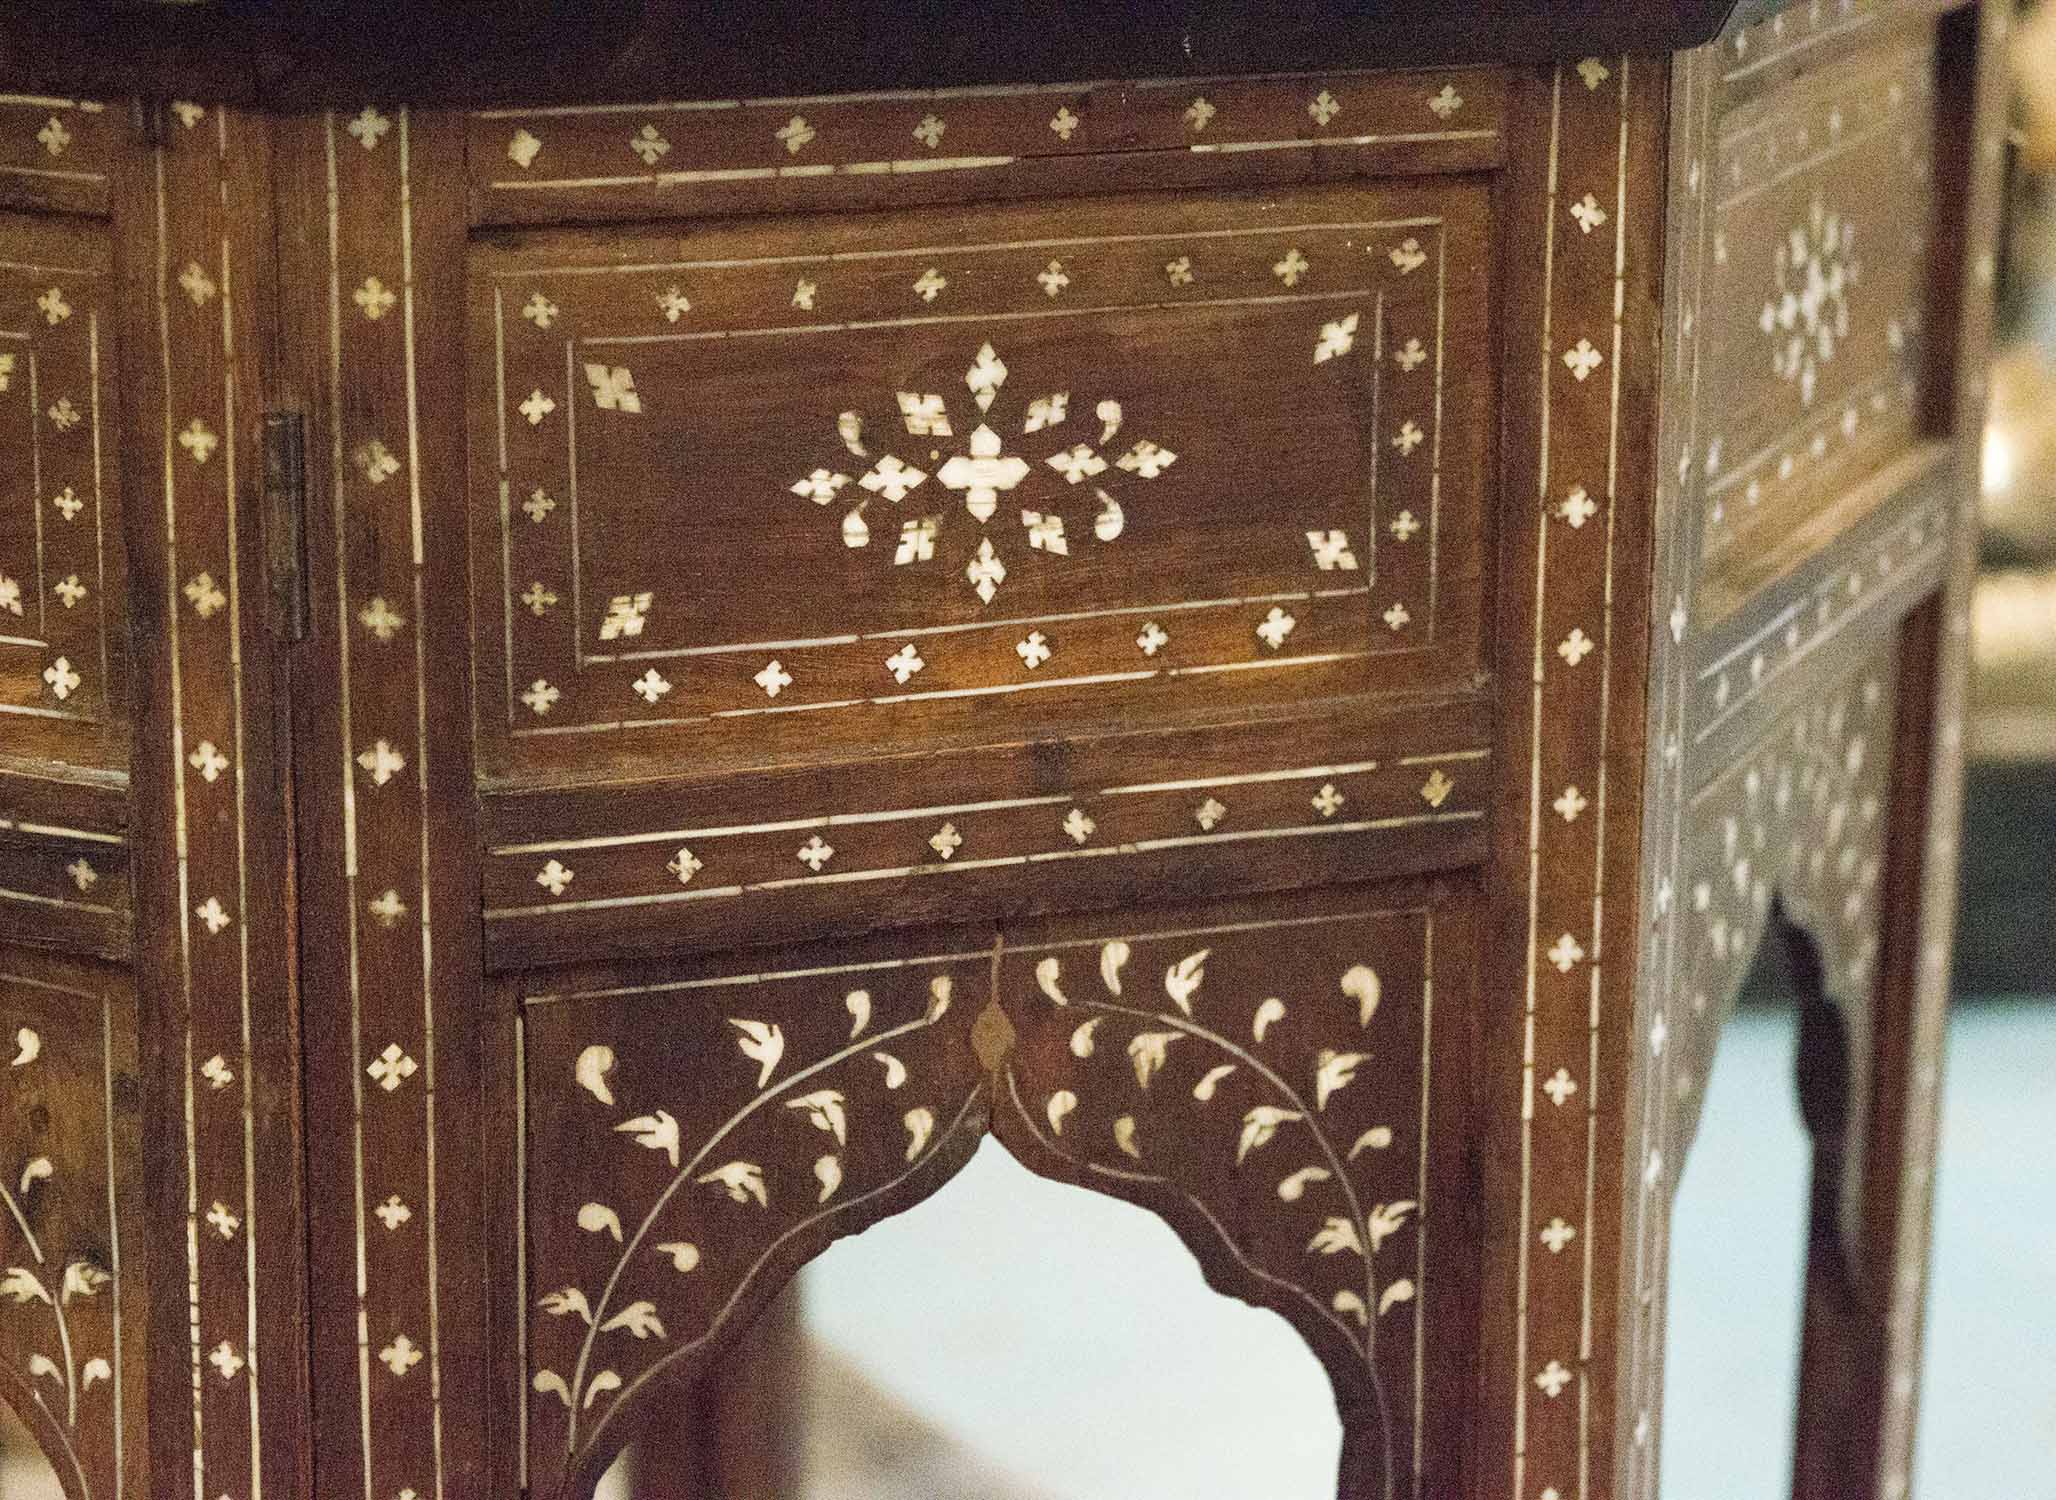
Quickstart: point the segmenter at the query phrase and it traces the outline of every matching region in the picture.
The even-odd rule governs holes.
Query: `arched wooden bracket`
[[[1428,991],[1421,920],[1388,914],[1374,919],[1311,918],[1262,944],[1204,928],[1134,938],[1070,939],[1008,952],[1000,967],[1001,1000],[1020,1038],[996,1092],[994,1132],[1031,1171],[1149,1208],[1179,1232],[1214,1290],[1278,1312],[1302,1335],[1329,1373],[1348,1435],[1338,1493],[1351,1500],[1413,1493],[1420,1299],[1427,1272],[1426,1038]]]
[[[970,1042],[991,958],[982,954],[737,980],[674,990],[672,1002],[599,1007],[575,999],[533,1008],[526,1023],[531,1174],[527,1226],[534,1261],[528,1281],[527,1444],[534,1493],[585,1495],[632,1435],[662,1407],[660,1391],[681,1392],[802,1265],[837,1239],[926,1198],[968,1160],[985,1128],[987,1081]]]
[[[982,950],[868,964],[795,964],[791,969],[530,999],[522,1024],[526,1128],[523,1425],[530,1490],[539,1496],[585,1496],[632,1436],[676,1411],[676,1400],[805,1262],[839,1238],[926,1199],[967,1161],[988,1128],[1032,1171],[1151,1209],[1178,1231],[1214,1289],[1285,1316],[1328,1370],[1347,1432],[1339,1494],[1349,1500],[1420,1495],[1424,1447],[1440,1447],[1456,1414],[1427,1410],[1426,1362],[1461,1384],[1462,1353],[1426,1352],[1431,1273],[1436,1309],[1466,1306],[1476,1288],[1454,1219],[1446,1266],[1429,1264],[1430,1208],[1461,1161],[1461,1132],[1433,1124],[1468,1096],[1464,1085],[1432,1098],[1436,929],[1467,931],[1471,909],[1439,892],[1393,911],[1346,892],[1293,906],[1236,907],[1115,937],[1067,922]],[[1458,1020],[1468,980],[1466,944],[1457,941]],[[1468,1072],[1465,1047],[1448,1066]]]
[[[1815,1089],[1809,1118],[1818,1139],[1831,1134],[1845,1159],[1860,1162],[1865,1140],[1872,1010],[1882,935],[1879,928],[1894,718],[1893,676],[1889,659],[1872,660],[1789,712],[1747,754],[1692,799],[1678,898],[1694,931],[1684,983],[1651,1045],[1674,1047],[1672,1089],[1676,1117],[1673,1138],[1689,1149],[1703,1106],[1703,1091],[1719,1040],[1756,953],[1774,933],[1785,940],[1808,1005],[1832,1009],[1846,1059],[1833,1090]],[[1853,1248],[1860,1223],[1861,1172],[1837,1173],[1841,1235]],[[1827,1132],[1814,1118],[1831,1092],[1840,1117]]]

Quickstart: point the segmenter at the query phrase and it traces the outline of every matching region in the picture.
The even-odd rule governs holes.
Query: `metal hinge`
[[[263,418],[263,512],[267,576],[273,637],[290,645],[305,641],[308,631],[307,573],[304,535],[306,502],[305,419],[300,412],[269,412]]]

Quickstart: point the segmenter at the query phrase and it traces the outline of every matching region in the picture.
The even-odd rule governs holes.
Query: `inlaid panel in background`
[[[34,1437],[71,1497],[88,1500],[150,1495],[146,1449],[143,1315],[147,1306],[138,1241],[141,1177],[134,1001],[122,972],[13,949],[0,949],[0,1099],[0,1197],[7,1211],[0,1232],[0,1390]]]
[[[473,275],[473,490],[484,767],[493,778],[572,778],[689,755],[754,760],[952,736],[1011,737],[1093,717],[1122,719],[1448,681],[1476,664],[1485,426],[1486,198],[1483,188],[1354,186],[1253,198],[1186,197],[702,231],[548,238],[479,251]],[[367,449],[353,459],[368,475],[388,460]]]
[[[119,772],[127,769],[123,578],[114,394],[118,386],[107,281],[111,258],[109,239],[99,226],[0,213],[0,449],[8,458],[0,484],[0,755]]]
[[[1926,17],[1845,6],[1797,8],[1755,42],[1724,53],[1725,89],[1703,187],[1712,196],[1712,262],[1701,312],[1707,321],[1701,381],[1704,582],[1699,610],[1710,623],[1726,616],[1886,498],[1895,479],[1864,485],[1896,464],[1898,484],[1940,457],[1920,448],[1925,339],[1930,297],[1929,247],[1937,203],[1933,179],[1935,32]]]
[[[1472,1359],[1476,1245],[1448,1204],[1459,1200],[1470,1084],[1472,904],[1457,891],[1397,887],[1063,923],[995,938],[989,929],[908,944],[779,951],[750,966],[731,960],[522,980],[512,1059],[525,1120],[515,1194],[522,1315],[512,1324],[507,1379],[519,1370],[525,1480],[538,1495],[580,1494],[630,1435],[677,1412],[685,1385],[800,1265],[836,1238],[925,1198],[964,1162],[988,1125],[1032,1170],[1153,1208],[1186,1239],[1216,1289],[1280,1311],[1329,1369],[1348,1431],[1341,1492],[1352,1499],[1435,1493],[1456,1478]],[[1108,1266],[1105,1283],[1080,1295],[1118,1296],[1123,1268]]]

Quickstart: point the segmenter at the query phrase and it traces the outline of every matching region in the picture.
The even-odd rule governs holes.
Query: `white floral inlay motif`
[[[887,659],[885,665],[899,684],[904,685],[925,667],[926,663],[912,644],[908,643],[902,645],[897,652]]]
[[[405,757],[385,739],[378,739],[372,747],[357,756],[357,763],[371,779],[375,786],[384,787],[407,766]]]
[[[194,614],[208,621],[228,607],[228,598],[214,583],[214,573],[196,573],[185,588],[185,598],[191,602]]]
[[[366,105],[345,127],[348,133],[357,138],[367,151],[376,149],[383,138],[391,129],[391,120],[371,106]]]
[[[418,1070],[418,1064],[396,1043],[387,1046],[367,1067],[366,1072],[384,1092],[393,1093]]]
[[[984,603],[990,603],[1010,571],[984,528],[997,516],[1002,497],[1033,482],[1042,472],[1013,447],[994,411],[1012,372],[989,341],[981,346],[963,379],[976,413],[953,413],[946,395],[914,389],[893,392],[898,419],[909,438],[949,440],[949,448],[930,449],[937,466],[932,475],[865,437],[865,419],[856,411],[838,415],[835,434],[842,450],[871,462],[855,483],[873,499],[861,499],[838,523],[846,547],[867,548],[878,516],[865,514],[877,501],[898,505],[933,478],[942,488],[962,496],[965,510],[980,530],[962,575]],[[1092,410],[1100,425],[1097,443],[1079,440],[1048,454],[1042,463],[1073,487],[1116,468],[1145,482],[1159,479],[1177,460],[1177,453],[1145,438],[1111,458],[1104,451],[1126,422],[1120,402],[1103,400]],[[1020,513],[1029,550],[1067,558],[1084,529],[1066,521],[1055,495]],[[1072,419],[1072,391],[1061,390],[1027,397],[1018,430],[1022,438],[1063,427]],[[925,516],[901,521],[893,565],[905,566],[934,560],[943,517]],[[824,507],[836,501],[851,483],[851,473],[831,466],[843,462],[841,453],[788,485],[791,493]],[[1125,510],[1113,494],[1095,485],[1092,492],[1101,506],[1093,518],[1092,535],[1104,543],[1117,539],[1126,527]],[[1061,276],[1061,266],[1054,263],[1044,277]]]
[[[206,465],[219,443],[219,438],[200,417],[194,417],[178,436],[178,442],[198,464]]]
[[[376,276],[368,276],[353,293],[353,298],[367,320],[376,321],[393,306],[398,296]]]
[[[1359,563],[1351,547],[1347,531],[1336,529],[1322,530],[1310,530],[1305,533],[1316,567],[1323,572],[1359,570]]]
[[[544,143],[526,128],[516,130],[509,143],[506,154],[515,164],[525,170],[532,166]]]
[[[373,597],[359,613],[359,622],[372,636],[382,643],[391,642],[406,623],[405,618],[382,597]]]
[[[661,158],[671,150],[671,145],[654,124],[645,124],[628,141],[629,148],[644,161],[646,166],[654,167]]]
[[[59,701],[64,701],[82,685],[83,679],[72,667],[67,658],[60,656],[43,671],[42,677],[52,693]]]
[[[1360,313],[1350,313],[1343,318],[1323,324],[1313,354],[1313,363],[1317,365],[1348,354],[1354,348],[1355,336],[1360,325]]]
[[[1772,344],[1772,369],[1780,379],[1799,386],[1803,406],[1812,404],[1821,368],[1833,361],[1840,342],[1848,338],[1850,323],[1850,290],[1860,281],[1861,265],[1853,257],[1855,228],[1816,196],[1805,221],[1791,229],[1774,251],[1776,290],[1762,309],[1758,325]]]
[[[212,785],[229,767],[230,763],[227,757],[221,753],[211,740],[203,739],[187,757],[189,763],[205,782]]]
[[[1049,122],[1049,128],[1062,140],[1068,142],[1081,122],[1081,118],[1070,110],[1068,106],[1062,106]]]

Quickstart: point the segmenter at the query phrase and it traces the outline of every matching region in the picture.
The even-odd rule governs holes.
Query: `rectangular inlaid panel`
[[[651,769],[670,758],[793,757],[915,739],[1045,736],[1071,722],[1123,721],[1456,681],[1477,667],[1487,418],[1487,198],[1483,186],[1437,184],[1004,208],[697,231],[545,237],[478,251],[473,273],[473,496],[483,762],[490,776],[526,779]],[[352,459],[367,477],[387,472],[389,456],[366,449]]]
[[[1328,1369],[1345,1423],[1350,1494],[1437,1494],[1456,1477],[1470,1378],[1477,1247],[1459,1209],[1470,1099],[1472,898],[1462,891],[1401,884],[1329,891],[1314,897],[1140,912],[1009,930],[926,934],[918,942],[774,951],[756,958],[524,978],[512,1039],[519,1122],[514,1201],[521,1307],[503,1369],[519,1368],[524,1479],[538,1496],[602,1469],[622,1441],[648,1423],[675,1420],[680,1393],[799,1265],[842,1235],[915,1205],[942,1186],[988,1130],[1033,1171],[1155,1210],[1187,1241],[1215,1289],[1280,1312]],[[1134,1267],[1108,1264],[1098,1296],[1114,1298]]]
[[[1889,491],[1851,492],[1918,444],[1929,287],[1928,250],[1936,201],[1932,180],[1934,37],[1931,22],[1893,23],[1868,12],[1821,23],[1810,66],[1785,79],[1757,77],[1760,56],[1730,53],[1725,112],[1718,119],[1713,152],[1690,191],[1712,194],[1712,261],[1706,290],[1700,451],[1684,460],[1703,465],[1703,541],[1707,578],[1701,613],[1717,619],[1811,553]],[[1755,47],[1787,56],[1808,38],[1771,38],[1766,32]],[[1790,18],[1793,29],[1812,27],[1803,8]]]
[[[77,223],[0,214],[0,450],[9,458],[0,481],[0,753],[112,770],[126,770],[122,644],[126,635],[113,401],[116,386],[108,285],[109,247],[104,231]]]

